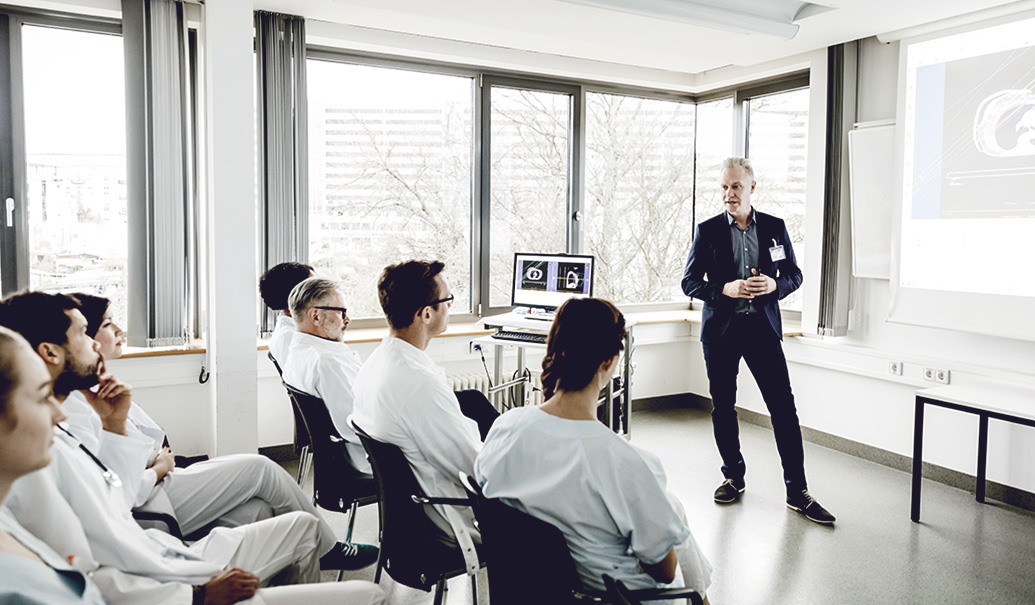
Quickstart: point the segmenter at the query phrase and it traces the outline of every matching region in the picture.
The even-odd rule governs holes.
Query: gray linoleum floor
[[[684,503],[693,533],[715,569],[709,595],[712,605],[901,603],[916,604],[1035,604],[1035,515],[997,503],[978,504],[973,494],[925,480],[921,525],[909,521],[910,475],[806,442],[806,465],[812,494],[839,519],[833,529],[816,525],[786,508],[778,458],[771,430],[741,422],[742,443],[748,467],[747,489],[741,502],[727,507],[714,504],[710,495],[721,479],[708,413],[697,409],[666,409],[634,413],[632,442],[658,454],[666,466],[670,488]],[[381,583],[392,605],[432,604],[432,595],[396,584],[384,573]],[[354,540],[377,543],[377,505],[360,508]],[[469,580],[463,577],[450,580],[446,603],[456,605],[471,603]],[[489,603],[485,570],[478,575],[479,604]],[[342,537],[346,531],[346,516],[324,513]],[[373,580],[374,566],[346,576]],[[294,462],[284,465],[293,474]],[[334,580],[333,574],[325,571],[325,579]]]

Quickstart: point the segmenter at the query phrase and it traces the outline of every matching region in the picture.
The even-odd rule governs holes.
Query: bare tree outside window
[[[491,92],[490,269],[490,306],[508,306],[511,301],[514,252],[554,253],[567,251],[566,239],[569,171],[569,129],[572,99],[570,95],[547,92],[493,87]]]
[[[791,239],[799,266],[804,270],[806,240],[805,233],[806,177],[809,89],[801,89],[751,98],[749,102],[749,117],[748,150],[755,170],[758,188],[752,202],[759,210],[784,219]],[[801,311],[801,289],[781,302],[782,308]]]
[[[307,62],[310,162],[310,263],[320,275],[341,282],[352,317],[381,317],[375,284],[384,266],[412,258],[441,260],[447,264],[447,274],[456,300],[451,310],[462,313],[471,311],[471,163],[473,143],[473,80],[469,78],[311,60]]]
[[[697,169],[695,183],[696,222],[702,222],[724,211],[719,188],[720,168],[723,160],[732,155],[733,127],[733,98],[726,98],[697,104],[697,145],[696,153]]]
[[[590,92],[587,96],[585,240],[588,252],[596,257],[595,294],[620,303],[668,302],[685,299],[680,289],[680,278],[693,231],[694,110],[693,104]]]
[[[30,288],[54,292],[89,292],[110,298],[115,319],[125,326],[127,301],[126,274],[128,239],[126,191],[124,59],[121,36],[28,25],[22,25],[26,163]]]

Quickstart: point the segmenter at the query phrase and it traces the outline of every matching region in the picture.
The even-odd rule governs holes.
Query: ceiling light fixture
[[[792,22],[810,12],[815,5],[801,1],[801,7],[791,20],[784,21],[765,16],[735,10],[731,10],[688,0],[560,0],[569,3],[623,12],[643,16],[739,33],[768,35],[790,41],[797,33],[800,26]]]

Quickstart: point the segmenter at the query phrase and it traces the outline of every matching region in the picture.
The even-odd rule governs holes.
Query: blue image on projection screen
[[[912,219],[957,219],[1030,218],[1035,216],[1035,69],[1035,48],[1025,47],[961,58],[921,67],[916,70],[916,115],[912,201],[910,207]]]
[[[942,186],[942,159],[945,83],[945,64],[937,64],[917,68],[916,83],[917,96],[916,103],[916,129],[912,211],[911,216],[915,219],[939,218]]]

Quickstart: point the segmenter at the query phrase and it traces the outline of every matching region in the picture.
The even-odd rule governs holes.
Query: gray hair
[[[313,277],[302,281],[293,288],[288,298],[288,304],[293,318],[298,321],[305,311],[319,303],[336,291],[340,290],[337,283],[329,279]]]
[[[743,169],[751,181],[755,181],[755,176],[753,168],[749,160],[743,157],[729,157],[724,160],[721,165],[721,170],[723,171],[729,168],[739,167]]]

